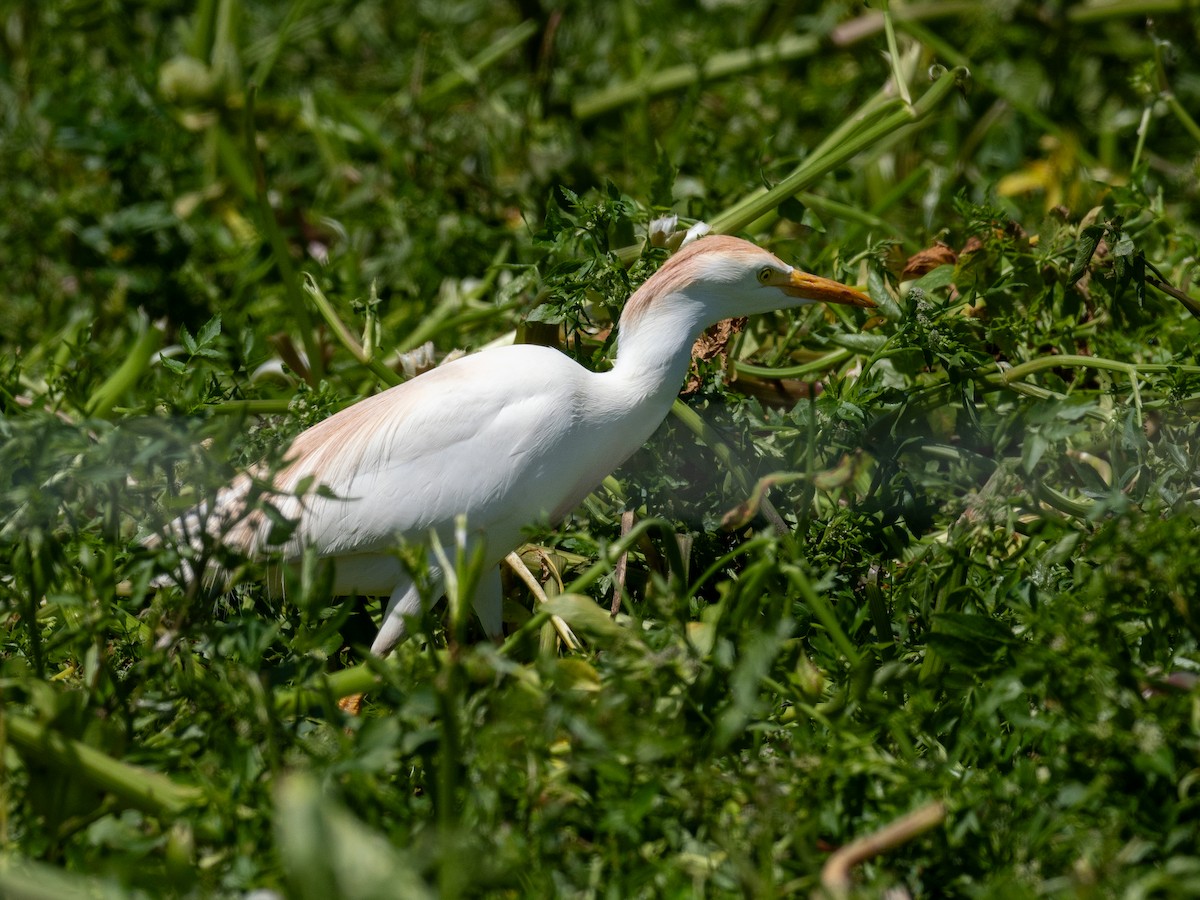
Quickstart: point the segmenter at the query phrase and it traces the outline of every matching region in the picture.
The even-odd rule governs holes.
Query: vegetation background
[[[726,895],[1181,896],[1200,892],[1200,555],[1196,554],[1200,170],[1200,18],[1188,0],[892,3],[826,2],[322,2],[51,0],[0,4],[0,612],[5,625],[0,663],[0,892],[10,897],[253,896],[722,896]],[[147,587],[175,558],[138,540],[301,428],[398,377],[398,354],[432,341],[435,356],[511,338],[555,342],[590,365],[603,365],[619,304],[664,255],[642,247],[649,220],[668,212],[746,235],[811,270],[869,286],[880,315],[814,309],[754,320],[701,361],[679,414],[562,528],[531,533],[530,565],[584,645],[568,653],[521,584],[507,592],[508,642],[460,643],[439,612],[387,662],[362,662],[372,605],[327,597],[317,567],[304,565],[282,595],[263,589],[257,562],[225,593]],[[836,851],[899,822],[901,833],[848,873]],[[630,550],[621,616],[606,615],[620,550]],[[371,686],[363,716],[342,716],[336,697]],[[640,523],[622,539],[626,508]]]

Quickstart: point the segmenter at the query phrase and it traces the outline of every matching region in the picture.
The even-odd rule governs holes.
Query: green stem
[[[863,227],[877,229],[889,234],[896,234],[897,228],[873,212],[864,211],[854,206],[836,201],[808,192],[799,192],[794,196],[804,205],[826,215]]]
[[[1196,142],[1200,145],[1200,125],[1195,121],[1178,100],[1172,91],[1162,95],[1169,108],[1180,123]]]
[[[789,579],[799,592],[809,608],[824,627],[837,647],[853,667],[857,667],[860,661],[858,650],[842,628],[832,607],[825,597],[818,594],[807,575],[799,567],[792,565],[784,565],[784,570]]]
[[[385,385],[392,386],[400,383],[401,379],[398,375],[373,357],[367,354],[362,346],[337,314],[310,274],[305,273],[305,289],[318,311],[337,339],[356,359],[359,363],[367,368],[379,378]]]
[[[837,130],[811,154],[790,174],[769,190],[762,189],[714,218],[710,224],[713,232],[727,234],[739,231],[795,194],[809,187],[825,175],[869,148],[883,149],[901,138],[900,132],[905,126],[923,122],[950,94],[968,74],[963,67],[945,71],[923,96],[909,108],[897,101],[870,101],[844,127]],[[874,115],[875,108],[886,110],[886,114]],[[868,108],[873,115],[863,115]]]
[[[382,681],[380,670],[381,661],[376,658],[365,663],[329,674],[323,674],[318,677],[316,686],[302,686],[276,691],[274,696],[276,709],[283,716],[301,715],[309,711],[322,708],[330,699],[337,700],[357,694],[365,693],[377,687]]]
[[[161,344],[164,332],[163,322],[150,323],[144,312],[139,311],[138,334],[120,366],[91,396],[86,407],[87,416],[105,417],[111,414],[115,405],[149,367],[150,359]]]
[[[236,141],[221,127],[213,127],[209,132],[208,139],[227,176],[242,197],[248,202],[257,205],[257,194],[254,175],[248,167]],[[212,177],[216,177],[215,171]]]
[[[270,50],[260,58],[251,77],[251,83],[257,86],[261,86],[265,84],[276,61],[291,37],[293,29],[302,13],[306,11],[308,0],[294,0],[290,4],[282,22],[271,37],[270,44]]]
[[[1149,129],[1150,120],[1152,112],[1152,107],[1148,105],[1143,108],[1136,134],[1137,138],[1133,155],[1130,165],[1130,170],[1135,171],[1139,166]]]
[[[78,874],[54,865],[25,858],[17,852],[2,852],[0,856],[0,896],[15,900],[125,900],[144,895],[126,890],[98,875]]]
[[[1009,384],[1019,379],[1043,370],[1057,368],[1086,368],[1121,372],[1132,380],[1136,380],[1141,374],[1169,374],[1177,372],[1192,375],[1200,375],[1200,366],[1179,364],[1153,363],[1130,363],[1106,358],[1080,355],[1066,354],[1062,355],[1039,357],[1014,366],[1006,370],[985,376],[993,383]]]
[[[788,367],[764,367],[738,361],[734,363],[735,369],[738,374],[773,380],[802,378],[803,376],[828,370],[851,358],[855,353],[846,349],[839,349],[808,362]]]
[[[1088,518],[1094,510],[1095,501],[1087,500],[1073,500],[1061,492],[1039,481],[1034,481],[1031,485],[1031,490],[1035,498],[1059,511],[1078,518]]]
[[[1037,109],[1030,97],[1021,93],[1015,85],[991,79],[985,68],[974,67],[966,56],[927,28],[914,20],[897,18],[897,25],[920,43],[934,50],[938,56],[955,66],[971,72],[972,80],[1002,99],[1039,128],[1047,133],[1063,139],[1068,139],[1061,126]],[[1099,166],[1098,160],[1080,146],[1077,151],[1080,160],[1091,169]]]
[[[440,897],[454,897],[457,893],[453,886],[460,882],[452,868],[458,857],[450,851],[455,839],[460,813],[459,795],[462,782],[461,720],[465,680],[459,655],[460,647],[456,644],[449,648],[437,678],[436,692],[441,738],[438,750],[435,803],[439,837],[443,849],[439,855],[438,876]]]
[[[886,40],[894,82],[899,96],[906,106],[910,106],[912,102],[907,83],[900,69],[900,55],[891,13],[889,0],[882,0],[882,8]]]
[[[526,43],[538,31],[538,23],[529,19],[490,42],[487,48],[474,57],[441,76],[420,94],[418,100],[424,106],[439,99],[465,85],[478,83],[481,73],[503,58],[511,51]]]
[[[820,47],[820,40],[814,36],[793,34],[784,37],[772,44],[740,49],[714,55],[702,64],[685,64],[660,70],[579,98],[571,105],[574,118],[581,121],[597,117],[618,108],[661,94],[675,91],[688,86],[721,79],[779,63],[794,61],[814,54]]]
[[[1194,5],[1194,0],[1108,0],[1108,2],[1092,2],[1080,3],[1066,11],[1067,20],[1075,24],[1082,24],[1108,20],[1117,18],[1142,17],[1179,12]]]
[[[198,804],[206,797],[199,787],[178,784],[160,773],[122,762],[79,741],[67,738],[44,725],[22,716],[9,712],[4,716],[9,741],[19,749],[37,759],[39,763],[57,769],[66,775],[78,777],[100,789],[110,792],[127,806],[137,808],[156,816],[173,817]]]

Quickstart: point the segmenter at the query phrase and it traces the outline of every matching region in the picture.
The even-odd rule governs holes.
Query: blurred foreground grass
[[[35,897],[245,894],[260,889],[295,897],[785,895],[818,891],[831,852],[923,808],[946,817],[851,871],[855,891],[981,896],[1180,896],[1200,891],[1200,558],[1190,551],[1197,527],[1197,259],[1200,255],[1199,26],[1189,3],[894,4],[890,41],[879,9],[847,3],[616,3],[588,9],[548,3],[141,3],[0,4],[0,611],[6,626],[0,670],[0,894]],[[530,562],[587,648],[564,654],[519,584],[508,591],[509,642],[448,651],[437,614],[390,660],[357,667],[370,632],[357,603],[329,598],[315,569],[299,572],[283,598],[263,590],[256,565],[229,594],[146,590],[161,565],[135,538],[327,413],[399,376],[399,354],[432,341],[436,355],[506,339],[549,341],[598,366],[620,303],[661,257],[637,252],[651,217],[669,212],[744,233],[811,270],[868,285],[883,313],[870,329],[823,309],[753,321],[695,375],[686,407],[561,529],[536,531]],[[629,593],[615,625],[605,614],[623,510],[645,522],[629,546]],[[364,683],[372,687],[364,716],[346,720],[334,700]],[[755,502],[767,485],[786,532],[772,528]],[[899,73],[919,111],[880,90]]]

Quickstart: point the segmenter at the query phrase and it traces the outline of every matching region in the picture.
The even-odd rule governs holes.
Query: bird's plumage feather
[[[202,529],[226,544],[251,555],[274,549],[286,559],[296,559],[307,545],[333,560],[338,593],[390,594],[387,621],[374,648],[384,652],[404,635],[401,613],[412,613],[418,600],[414,586],[393,553],[400,541],[424,541],[432,532],[444,543],[451,541],[457,517],[464,514],[472,540],[484,542],[487,562],[496,563],[520,543],[523,528],[538,521],[561,519],[648,438],[666,415],[690,362],[689,347],[701,329],[724,317],[805,303],[804,291],[822,290],[821,298],[863,305],[869,301],[847,288],[806,275],[802,287],[789,280],[796,272],[773,255],[738,238],[715,236],[693,242],[670,259],[630,299],[620,322],[618,355],[611,372],[592,373],[556,350],[528,345],[495,348],[451,362],[343,410],[297,436],[277,472],[261,467],[237,479],[212,501],[174,522],[176,536],[195,542]],[[298,526],[279,547],[269,547],[272,521],[252,500],[264,486],[275,508]],[[494,589],[483,613],[492,628],[499,622]]]
[[[432,530],[448,541],[457,515],[464,514],[470,532],[488,535],[489,556],[498,559],[511,550],[524,525],[561,518],[646,439],[648,426],[621,420],[599,406],[589,415],[587,400],[604,394],[596,376],[554,349],[520,344],[465,357],[346,408],[296,437],[277,472],[255,471],[257,483],[270,485],[269,500],[285,518],[298,520],[300,526],[279,548],[267,544],[273,522],[260,512],[245,508],[256,483],[245,475],[217,496],[212,528],[221,528],[224,543],[252,556],[273,549],[293,559],[310,543],[332,558],[389,552],[401,540],[422,540]],[[337,581],[365,593],[385,587],[374,583],[350,584],[340,575]],[[580,446],[579,433],[591,430],[598,436]],[[599,440],[606,430],[615,429],[615,439]]]

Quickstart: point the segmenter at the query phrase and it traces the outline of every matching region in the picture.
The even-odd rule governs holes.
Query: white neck
[[[657,416],[660,421],[675,398],[687,374],[691,359],[691,348],[712,315],[703,303],[680,292],[655,299],[653,305],[636,316],[623,316],[619,326],[616,357],[612,369],[607,375],[620,389],[623,399],[631,406],[644,404],[648,416]]]

